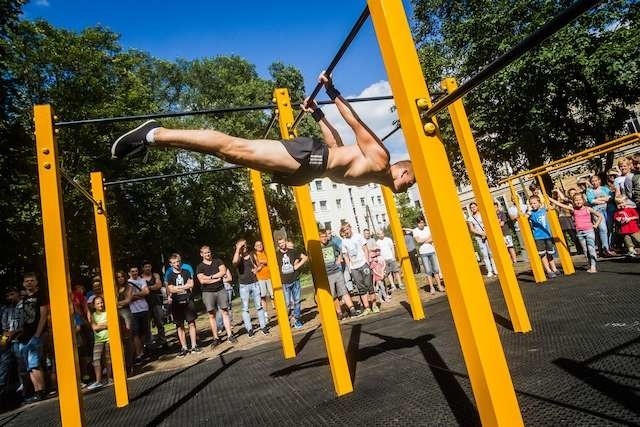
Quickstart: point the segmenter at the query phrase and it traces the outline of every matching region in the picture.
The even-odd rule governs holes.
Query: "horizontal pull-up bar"
[[[209,173],[218,172],[237,169],[245,168],[244,166],[236,165],[230,165],[223,167],[178,173],[143,177],[107,182],[104,183],[104,187],[134,183],[168,178],[172,178]]]
[[[573,164],[580,161],[588,160],[598,155],[604,154],[617,148],[623,146],[636,142],[640,142],[640,133],[633,133],[599,145],[565,157],[538,167],[531,169],[503,179],[498,182],[498,186],[512,180],[528,176],[535,176],[556,170]]]
[[[328,66],[325,70],[326,75],[330,76],[336,66],[368,18],[369,18],[370,14],[368,7],[366,5],[363,11],[343,42],[338,51]],[[319,82],[315,87],[308,99],[310,103],[315,99],[324,84]],[[295,129],[305,112],[301,111],[296,117],[291,126],[291,130]]]
[[[276,108],[276,104],[266,104],[262,105],[255,105],[202,110],[175,112],[168,112],[148,114],[91,119],[57,122],[53,125],[57,127],[67,127],[91,124],[107,124],[119,122],[134,121],[138,121],[159,118],[222,114],[235,112],[256,111],[267,110]],[[348,102],[353,103],[394,99],[390,94],[385,96],[381,96],[354,98],[347,99]],[[335,101],[328,100],[318,102],[319,105],[326,105],[333,104]],[[299,108],[302,103],[297,103],[292,105]]]
[[[473,76],[455,90],[437,102],[424,113],[427,118],[433,116],[438,113],[485,81],[494,76],[523,55],[536,47],[548,38],[577,18],[589,9],[601,2],[601,0],[579,0],[571,6],[567,8],[555,17],[513,48],[493,61],[489,65]]]

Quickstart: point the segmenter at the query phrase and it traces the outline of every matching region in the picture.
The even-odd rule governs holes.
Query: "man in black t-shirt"
[[[181,350],[177,357],[185,357],[189,352],[186,340],[186,332],[184,326],[185,321],[188,323],[189,333],[191,340],[191,352],[198,353],[202,352],[201,348],[197,346],[196,328],[195,323],[197,315],[191,296],[191,294],[194,284],[190,273],[181,268],[180,254],[172,254],[169,259],[170,264],[172,268],[168,275],[167,282],[167,289],[171,295],[172,303],[172,314],[177,330],[178,336],[181,346]]]
[[[16,343],[22,372],[27,372],[33,385],[35,394],[27,401],[32,402],[43,400],[46,396],[45,383],[43,368],[43,336],[46,332],[46,328],[49,310],[49,298],[38,288],[38,281],[35,273],[28,273],[23,276],[23,286],[27,292],[21,303],[23,314],[23,329]]]
[[[212,257],[212,253],[210,247],[205,245],[200,248],[200,254],[202,258],[202,262],[196,267],[196,275],[201,286],[202,298],[209,317],[209,321],[213,336],[212,348],[216,346],[220,343],[216,319],[216,310],[220,309],[222,313],[222,318],[229,342],[236,342],[230,323],[228,294],[224,286],[223,279],[227,270],[222,260]]]
[[[305,254],[294,248],[289,248],[286,239],[280,237],[277,242],[279,248],[276,252],[278,264],[280,269],[282,284],[285,294],[285,298],[288,307],[293,307],[294,324],[293,327],[297,329],[301,328],[303,324],[301,320],[301,292],[300,283],[298,279],[299,275],[299,269],[307,262],[308,258]]]

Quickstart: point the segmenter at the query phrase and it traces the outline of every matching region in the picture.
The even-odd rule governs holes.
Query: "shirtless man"
[[[164,128],[155,120],[148,121],[118,138],[111,147],[112,158],[120,159],[143,155],[147,146],[180,148],[214,155],[226,161],[273,175],[273,181],[288,185],[303,185],[319,177],[328,177],[335,182],[353,185],[364,185],[372,182],[387,186],[397,193],[406,191],[415,181],[412,165],[407,159],[390,165],[390,155],[380,140],[361,120],[353,109],[334,87],[331,78],[322,73],[319,79],[324,85],[328,95],[334,102],[343,118],[355,133],[356,145],[345,146],[336,130],[327,120],[315,102],[304,102],[302,109],[310,113],[319,124],[323,135],[323,139],[300,137],[289,140],[250,140],[232,136],[213,130],[177,130]]]

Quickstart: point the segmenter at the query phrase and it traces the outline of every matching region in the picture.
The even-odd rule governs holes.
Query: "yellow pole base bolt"
[[[428,108],[430,103],[428,99],[426,98],[419,98],[418,100],[417,98],[416,104],[419,109],[426,109]]]
[[[433,122],[426,122],[428,123],[424,124],[423,128],[426,134],[431,135],[435,134],[437,127]]]

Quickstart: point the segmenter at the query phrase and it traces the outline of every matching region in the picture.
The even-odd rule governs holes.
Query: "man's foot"
[[[142,355],[140,356],[135,357],[134,362],[134,366],[141,366],[143,363],[143,357]]]
[[[233,343],[237,343],[238,340],[237,339],[235,335],[233,334],[232,334],[227,338],[228,342]]]
[[[182,348],[180,352],[179,352],[177,356],[178,358],[182,358],[189,354],[189,352],[186,348]]]
[[[585,270],[589,273],[597,273],[597,270],[595,268],[591,268],[587,270]]]
[[[374,313],[379,313],[380,311],[380,309],[377,304],[374,304],[371,310]]]
[[[270,327],[266,326],[265,327],[261,329],[261,330],[264,335],[268,335],[270,333],[269,328]]]
[[[249,337],[253,337],[255,333],[253,329],[252,329],[248,331],[248,335]]]
[[[149,143],[147,140],[147,134],[154,129],[160,127],[160,123],[155,120],[150,120],[119,137],[113,144],[111,148],[112,159],[122,159],[140,157],[144,156]]]
[[[349,317],[356,317],[361,314],[361,312],[360,310],[356,310],[355,307],[351,307],[351,309],[349,311]]]
[[[434,286],[430,286],[430,293],[431,295],[435,295],[436,293],[435,287]]]
[[[296,329],[299,329],[303,327],[303,323],[299,320],[296,320],[294,323],[293,327]]]
[[[193,347],[192,347],[190,351],[193,353],[201,353],[203,351],[199,346],[195,346]]]
[[[552,272],[548,272],[547,275],[548,278],[550,279],[555,278],[557,277],[556,273]]]
[[[218,337],[214,337],[212,343],[211,342],[211,347],[212,349],[219,345],[221,341]]]
[[[86,390],[89,391],[98,389],[103,387],[104,385],[100,382],[95,382],[88,386],[87,386]]]
[[[371,309],[367,307],[360,313],[359,317],[363,317],[368,315],[372,313]]]
[[[637,256],[635,252],[636,251],[631,251],[626,254],[627,257],[635,258]]]
[[[42,401],[46,399],[46,392],[44,391],[38,391],[32,396],[23,401],[27,404],[34,403]]]

